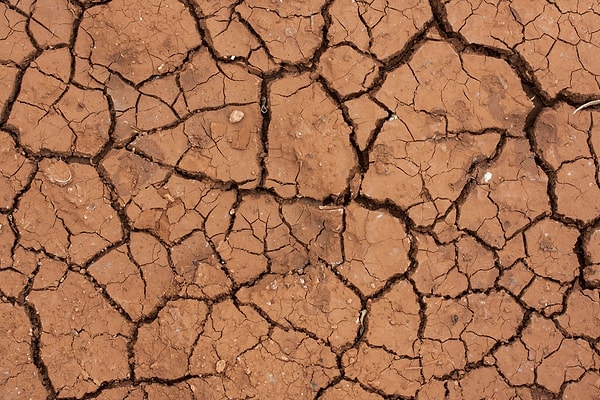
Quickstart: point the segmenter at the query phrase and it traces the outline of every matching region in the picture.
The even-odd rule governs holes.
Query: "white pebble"
[[[229,121],[232,123],[237,123],[241,121],[244,117],[245,115],[242,111],[238,110],[233,110],[229,116]]]
[[[216,364],[216,368],[215,368],[217,373],[219,373],[223,372],[226,368],[226,361],[224,360],[218,360]]]
[[[493,176],[491,172],[490,173],[489,171],[485,173],[483,179],[483,183],[487,183],[491,180],[492,176]]]

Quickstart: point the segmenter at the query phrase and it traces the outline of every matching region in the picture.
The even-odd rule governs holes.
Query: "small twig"
[[[586,103],[580,106],[576,109],[574,110],[573,114],[574,114],[581,110],[591,106],[600,105],[600,99],[598,99]]]

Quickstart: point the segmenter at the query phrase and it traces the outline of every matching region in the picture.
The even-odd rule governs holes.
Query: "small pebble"
[[[61,160],[58,160],[53,162],[44,170],[44,174],[50,182],[59,186],[65,186],[72,181],[72,175],[71,170],[68,164]]]
[[[235,111],[232,111],[229,117],[229,121],[232,123],[237,123],[241,121],[244,117],[245,115],[242,111],[238,110],[233,110]]]
[[[225,370],[226,366],[226,361],[224,360],[218,360],[216,364],[216,372],[219,373],[223,372]]]

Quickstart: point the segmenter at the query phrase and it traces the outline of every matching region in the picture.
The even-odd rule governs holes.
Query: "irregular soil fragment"
[[[422,383],[422,379],[420,375],[420,368],[418,359],[414,359],[396,356],[382,348],[372,347],[362,343],[357,349],[352,349],[345,353],[342,360],[343,365],[349,378],[356,379],[364,385],[381,391],[388,396],[414,396],[418,389]]]
[[[79,397],[87,393],[97,390],[100,385],[108,381],[127,378],[129,374],[127,355],[127,338],[130,334],[131,326],[110,304],[94,286],[83,275],[76,273],[69,273],[57,289],[35,291],[27,297],[35,307],[43,322],[40,343],[40,356],[48,367],[49,376],[59,395],[65,397],[72,396]]]
[[[243,107],[228,107],[220,110],[196,114],[172,129],[159,130],[155,133],[142,136],[133,142],[131,146],[155,160],[168,165],[178,166],[184,170],[193,173],[205,174],[214,179],[225,181],[234,181],[244,188],[252,188],[256,186],[260,177],[260,170],[258,154],[262,150],[259,136],[261,125],[260,113],[257,106],[245,106]],[[232,122],[232,116],[236,116],[236,120]]]
[[[279,63],[297,63],[310,59],[321,42],[321,33],[324,23],[320,10],[324,2],[320,1],[308,2],[273,2],[266,0],[251,0],[237,5],[235,9],[244,20],[248,22],[266,46],[269,54]]]
[[[149,378],[154,377],[165,379],[174,379],[182,377],[189,372],[189,360],[193,350],[193,346],[205,323],[208,309],[205,303],[191,299],[172,300],[159,312],[157,318],[149,324],[142,325],[139,329],[134,349],[136,367],[135,372],[137,376]]]
[[[13,204],[18,192],[24,189],[31,179],[31,175],[34,170],[34,164],[23,155],[17,148],[13,139],[8,133],[0,131],[0,209],[9,209]]]
[[[8,399],[17,399],[26,396],[35,396],[44,397],[48,394],[43,386],[36,366],[32,363],[30,347],[31,343],[30,335],[31,325],[23,308],[4,303],[0,303],[1,324],[0,335],[0,351],[6,356],[1,358],[0,363],[1,378],[0,385],[4,397]]]
[[[90,156],[98,154],[108,140],[111,120],[108,102],[102,90],[92,89],[84,90],[77,86],[68,84],[72,56],[66,48],[45,50],[24,74],[19,94],[7,122],[16,128],[22,145],[34,152],[51,151],[63,156],[72,154]]]
[[[304,74],[296,77],[275,81],[271,88],[271,121],[268,141],[269,145],[266,166],[268,172],[267,187],[272,187],[283,197],[304,196],[317,199],[323,199],[329,196],[339,196],[344,190],[352,170],[356,163],[356,157],[350,144],[350,129],[344,120],[341,111],[327,95],[318,83],[311,83],[308,75]]]
[[[154,312],[156,307],[162,303],[174,283],[174,277],[168,262],[166,249],[152,236],[142,233],[132,232],[129,246],[121,246],[111,251],[92,264],[86,269],[100,284],[104,285],[107,292],[128,314],[132,319],[137,320]]]
[[[366,334],[366,339],[371,346],[382,346],[395,354],[411,357],[415,357],[418,350],[417,338],[420,320],[419,312],[420,308],[417,297],[410,283],[406,281],[401,281],[390,288],[390,291],[368,305],[369,328]]]
[[[410,240],[400,222],[389,214],[382,211],[370,211],[355,204],[351,204],[346,210],[346,228],[344,234],[344,258],[346,262],[338,267],[337,271],[354,285],[365,295],[370,295],[384,286],[386,281],[393,276],[406,272],[410,264],[408,253],[410,246]]]
[[[594,148],[590,140],[591,136],[592,122],[591,114],[584,112],[573,115],[571,107],[561,102],[557,108],[548,109],[541,113],[536,122],[534,133],[538,148],[538,152],[541,156],[557,174],[557,180],[554,191],[557,199],[557,211],[569,217],[589,221],[596,218],[600,215],[600,187],[597,180],[597,167],[592,157]]]
[[[184,5],[176,1],[153,1],[149,3],[130,3],[123,1],[116,1],[90,8],[85,11],[79,28],[76,56],[89,64],[117,72],[128,80],[138,83],[154,75],[172,71],[183,61],[186,52],[199,45],[201,38],[191,15]],[[94,44],[88,47],[83,44],[88,41]]]
[[[381,61],[399,52],[415,34],[421,30],[427,21],[432,17],[428,2],[413,1],[405,2],[392,0],[392,1],[356,2],[348,0],[336,0],[331,7],[332,24],[328,32],[329,38],[333,44],[349,41],[362,50],[373,52]]]
[[[359,53],[349,46],[342,46],[332,48],[322,54],[319,64],[319,70],[325,79],[341,96],[345,96],[365,90],[371,86],[379,71],[378,65],[371,59]]]
[[[121,222],[116,212],[111,206],[107,189],[103,184],[94,168],[88,165],[78,164],[66,164],[59,160],[44,159],[39,164],[39,170],[29,189],[21,198],[19,209],[15,211],[15,225],[23,244],[38,250],[42,250],[59,257],[66,258],[71,262],[82,265],[95,255],[123,237]]]
[[[359,314],[360,301],[357,297],[337,279],[335,275],[322,266],[311,266],[304,269],[304,274],[300,275],[290,274],[282,278],[275,275],[266,275],[250,289],[241,289],[237,296],[241,302],[254,304],[261,309],[271,318],[284,326],[290,326],[305,329],[331,345],[334,349],[346,345],[354,339],[358,328],[356,319]]]

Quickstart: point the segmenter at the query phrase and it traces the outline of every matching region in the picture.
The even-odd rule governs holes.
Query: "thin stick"
[[[591,106],[600,105],[600,99],[596,100],[594,100],[586,103],[578,107],[573,113],[574,114],[581,110]]]

